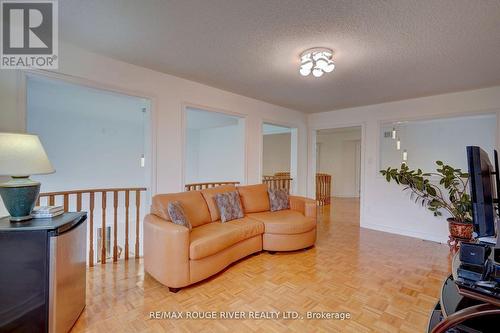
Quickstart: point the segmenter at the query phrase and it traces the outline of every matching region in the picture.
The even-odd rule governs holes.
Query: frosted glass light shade
[[[19,177],[37,174],[47,174],[55,171],[51,164],[41,143],[38,136],[29,134],[7,133],[0,133],[0,176],[12,176]]]
[[[321,47],[312,48],[305,51],[300,55],[301,67],[300,65],[299,73],[303,76],[307,76],[312,73],[313,76],[317,78],[323,76],[323,74],[332,72],[335,68],[332,58],[333,54],[333,51],[329,49]]]
[[[310,74],[313,67],[313,65],[312,61],[306,61],[308,62],[304,62],[300,67],[299,71],[302,76],[306,76]]]
[[[313,69],[312,73],[314,77],[321,77],[323,75],[323,71],[321,69],[317,68],[316,68],[314,69]]]
[[[303,67],[301,67],[299,71],[299,73],[303,76],[308,76],[311,72],[311,70]]]
[[[316,61],[316,67],[322,70],[323,70],[328,66],[328,62],[324,59],[318,59],[320,60]]]
[[[323,69],[324,71],[328,73],[332,72],[335,68],[335,66],[333,62],[329,62],[327,66],[324,68]]]

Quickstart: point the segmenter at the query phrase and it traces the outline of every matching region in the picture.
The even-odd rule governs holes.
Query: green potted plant
[[[450,235],[454,238],[458,238],[466,240],[471,240],[473,231],[472,216],[472,206],[468,188],[469,175],[460,169],[456,169],[440,161],[436,161],[437,168],[436,172],[424,173],[421,169],[411,170],[404,162],[399,169],[390,167],[380,172],[386,179],[389,182],[393,181],[402,186],[404,191],[411,191],[410,198],[419,204],[427,208],[436,216],[441,216],[444,209],[450,216],[447,220],[449,224]]]

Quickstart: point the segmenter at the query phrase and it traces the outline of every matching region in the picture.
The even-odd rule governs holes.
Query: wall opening
[[[245,119],[242,117],[216,112],[209,111],[190,107],[185,108],[185,152],[184,175],[184,184],[219,182],[233,181],[243,183],[245,182]]]
[[[26,131],[38,135],[56,171],[55,174],[32,176],[42,184],[41,192],[54,192],[95,189],[136,188],[148,188],[140,196],[141,203],[137,220],[134,192],[130,196],[129,240],[136,240],[136,226],[143,218],[149,209],[151,181],[152,183],[151,119],[150,100],[142,98],[38,76],[30,75],[26,81]],[[117,197],[117,242],[121,254],[125,246],[125,192],[118,192]],[[94,246],[95,260],[99,251],[97,239],[99,234],[98,227],[102,227],[102,212],[103,192],[96,192],[94,214]],[[114,192],[107,192],[106,196],[107,206],[105,210],[106,228],[114,231]],[[82,195],[82,211],[90,211],[90,195]],[[70,211],[77,206],[75,195],[68,198]],[[59,195],[55,201],[55,205],[63,205],[63,198]],[[142,223],[139,223],[139,240],[142,244]],[[131,255],[136,254],[132,246]]]
[[[290,193],[296,193],[297,189],[297,151],[298,147],[297,134],[297,128],[288,127],[269,123],[263,123],[262,130],[263,135],[262,158],[262,174],[263,180],[270,179],[281,176],[291,178],[290,185]]]
[[[456,168],[467,170],[466,146],[471,145],[480,146],[492,157],[495,146],[497,123],[496,114],[485,114],[483,115],[404,121],[398,121],[383,123],[380,128],[380,138],[379,169],[385,169],[389,167],[399,168],[404,161],[411,168],[416,169],[420,168],[425,172],[435,172],[436,166],[435,161],[440,160]]]

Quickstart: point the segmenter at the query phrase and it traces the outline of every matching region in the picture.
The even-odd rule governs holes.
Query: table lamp
[[[28,220],[32,218],[31,214],[40,191],[40,183],[30,179],[29,176],[36,174],[46,174],[55,172],[37,135],[28,134],[8,133],[0,133],[0,176],[11,176],[10,180],[0,184],[0,196],[2,197],[4,204],[10,215],[10,221],[15,222]]]

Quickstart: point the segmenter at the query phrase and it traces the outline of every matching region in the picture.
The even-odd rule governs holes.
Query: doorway
[[[263,137],[262,152],[262,181],[272,187],[283,187],[291,193],[296,193],[297,179],[297,128],[269,123],[263,123],[262,128]]]
[[[359,205],[359,201],[361,193],[361,164],[362,130],[360,126],[342,128],[324,129],[317,130],[316,135],[316,179],[318,180],[316,194],[320,196],[328,195],[328,198],[321,198],[327,205],[330,204],[336,208],[331,210],[332,214],[342,214],[342,207],[349,207],[349,211],[352,211],[352,205]],[[327,184],[321,183],[327,180]],[[359,219],[352,219],[356,221]]]

